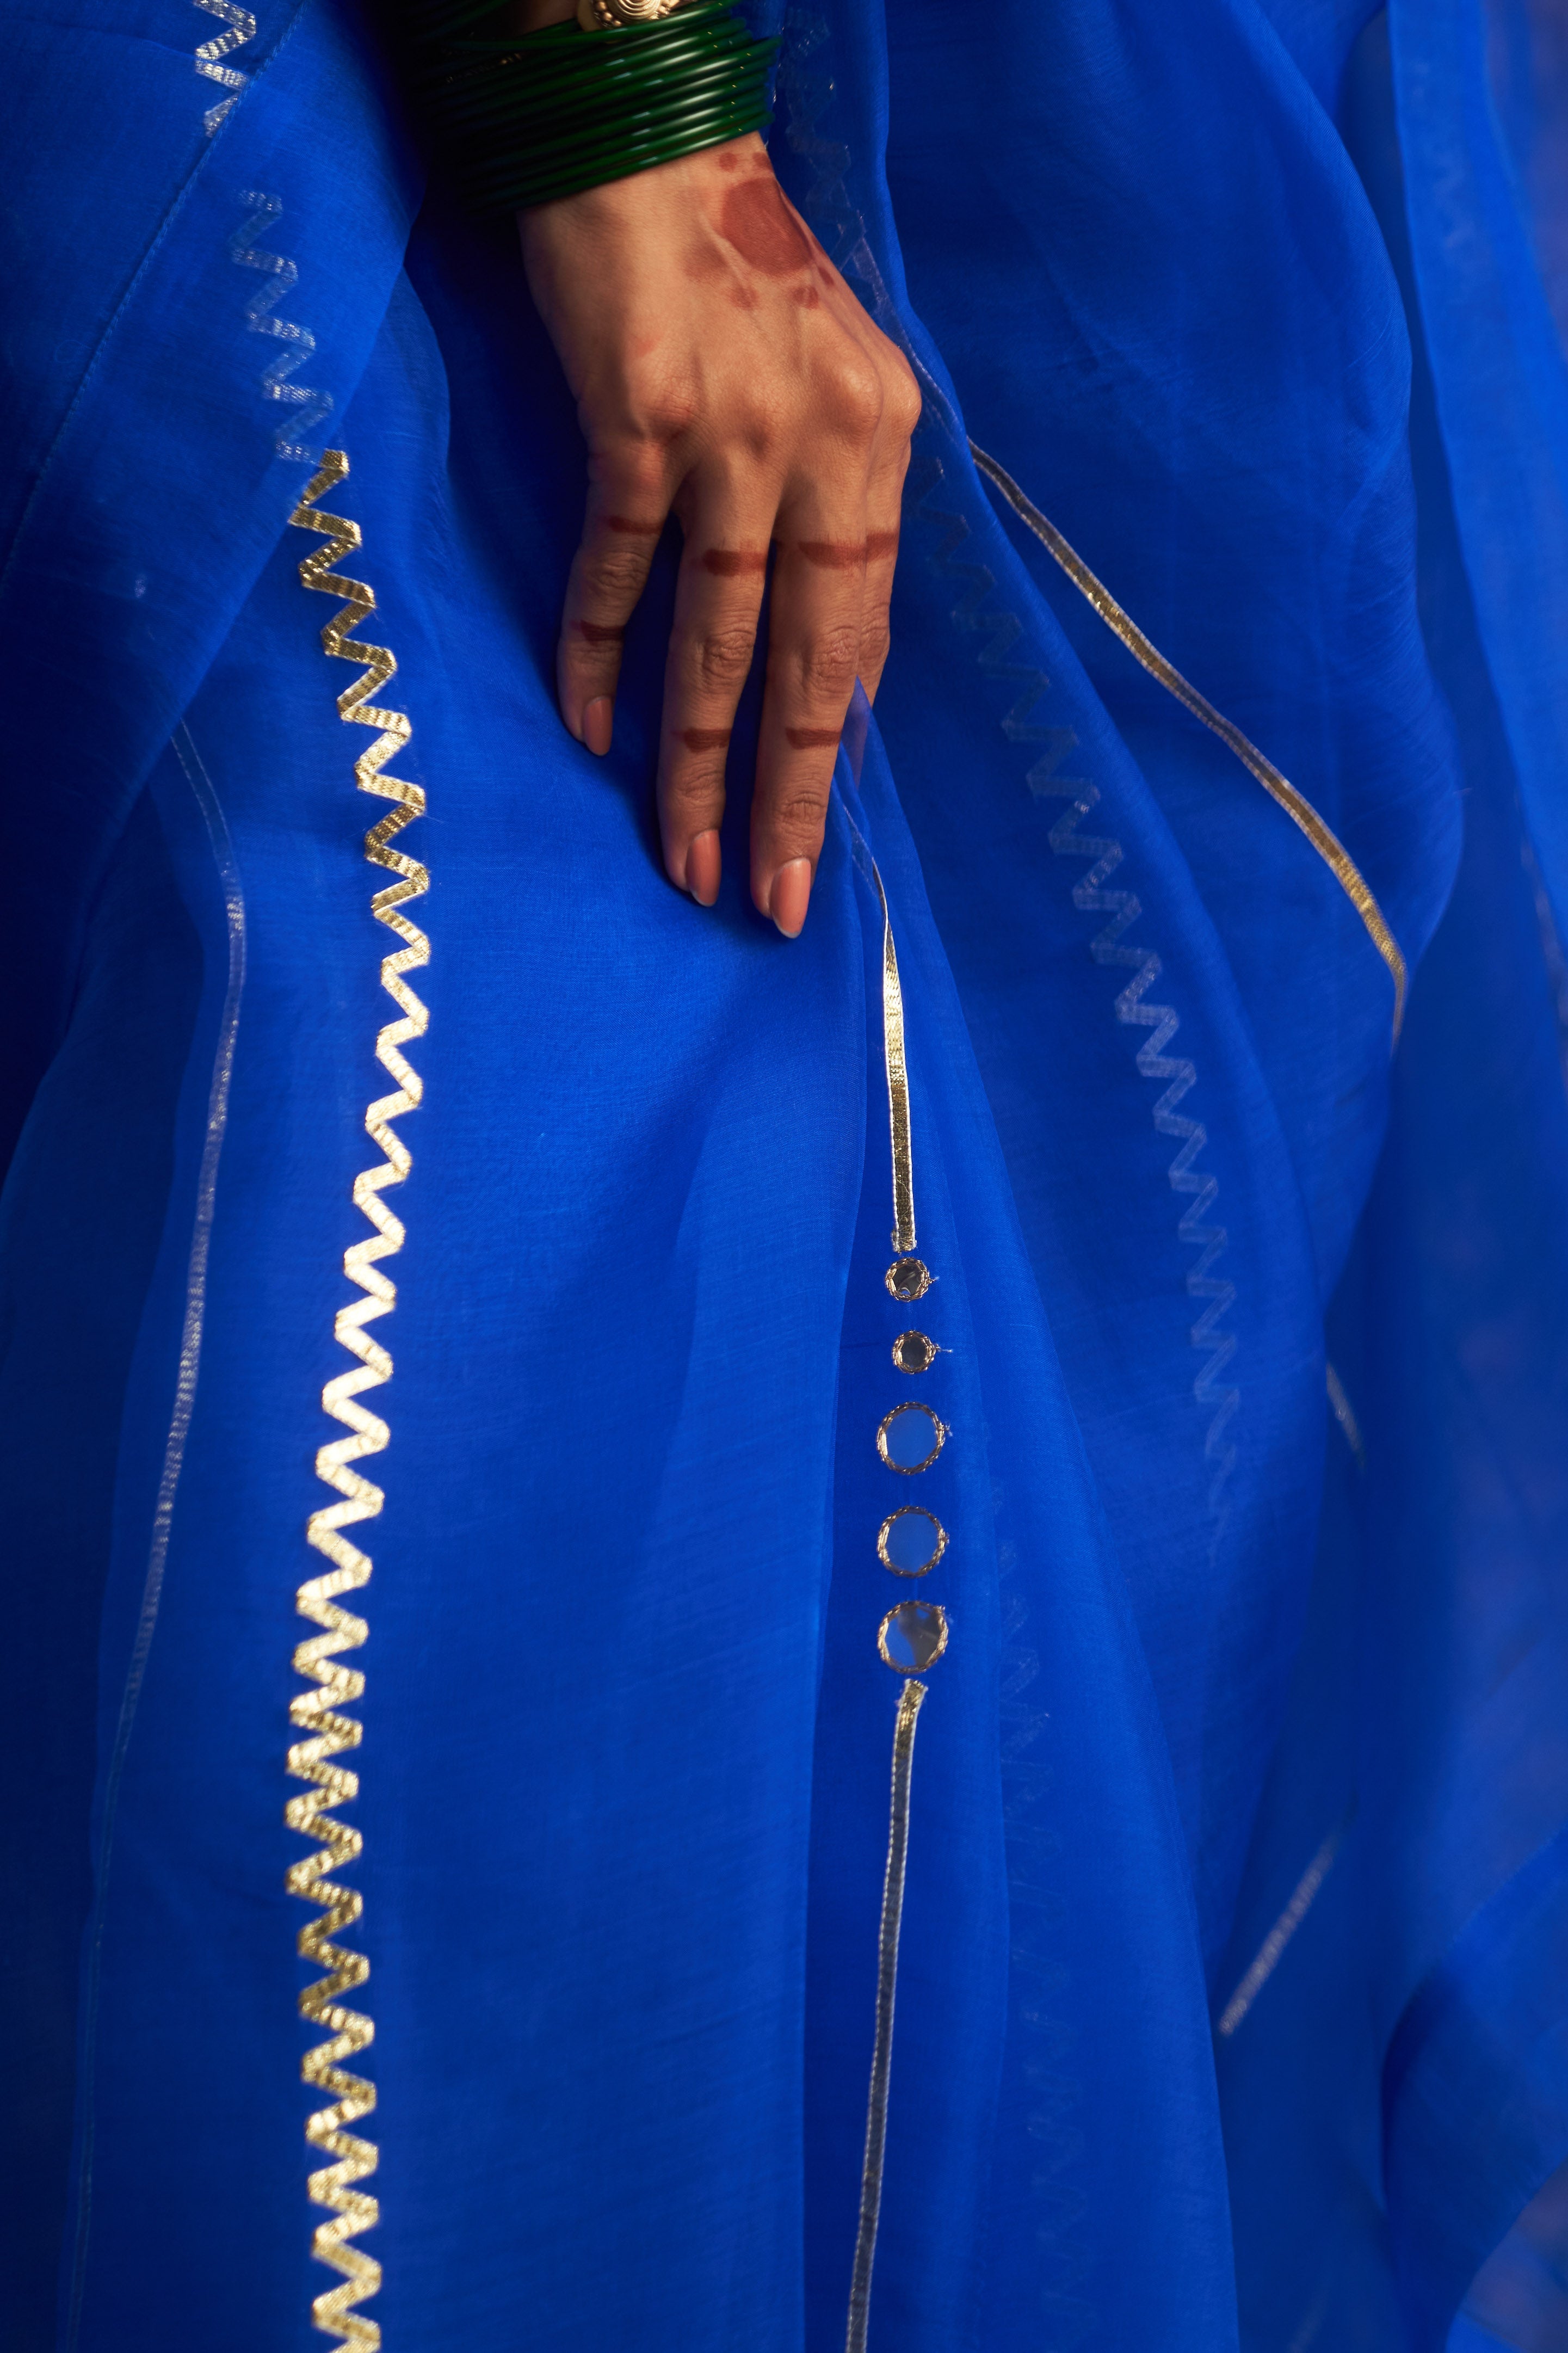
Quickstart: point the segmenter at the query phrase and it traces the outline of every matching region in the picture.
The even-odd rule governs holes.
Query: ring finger
[[[726,758],[739,698],[752,664],[766,571],[774,499],[737,499],[725,484],[689,483],[676,505],[686,533],[667,670],[658,774],[658,803],[665,862],[671,880],[706,906],[714,903],[720,881],[719,828],[724,808]]]

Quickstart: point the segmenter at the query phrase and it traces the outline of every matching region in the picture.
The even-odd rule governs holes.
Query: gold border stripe
[[[1228,2039],[1242,2023],[1306,1915],[1335,1859],[1349,1825],[1348,1816],[1333,1828],[1317,1851],[1221,2015],[1215,2030],[1219,2037]]]
[[[1331,1411],[1342,1430],[1358,1469],[1363,1472],[1367,1470],[1367,1456],[1363,1438],[1351,1401],[1334,1365],[1330,1360],[1325,1366],[1327,1396]]]
[[[370,1104],[363,1124],[384,1158],[355,1177],[353,1198],[375,1232],[345,1250],[343,1271],[364,1295],[336,1312],[334,1337],[359,1362],[323,1387],[322,1409],[351,1432],[318,1450],[316,1475],[343,1499],[311,1514],[307,1539],[333,1567],[298,1588],[297,1612],[324,1630],[295,1648],[294,1671],[317,1687],[292,1698],[291,1721],[309,1736],[289,1747],[288,1772],[314,1786],[286,1808],[288,1825],[317,1841],[321,1850],[289,1868],[288,1889],[321,1907],[322,1916],[299,1933],[300,1953],[329,1972],[300,1994],[300,2013],[330,2032],[300,2063],[303,2080],[331,2096],[306,2122],[307,2139],[335,2160],[310,2175],[310,2198],[331,2213],[314,2231],[313,2254],[342,2275],[342,2284],[313,2298],[314,2326],[360,2349],[380,2347],[380,2325],[355,2309],[381,2288],[381,2264],[349,2242],[379,2221],[378,2200],[355,2186],[377,2170],[377,2146],[347,2128],[374,2111],[375,2085],[343,2066],[374,2042],[374,2021],[340,2000],[368,1979],[368,1958],[331,1940],[363,1916],[363,1895],[327,1875],[360,1856],[363,1836],[331,1811],[358,1796],[358,1775],[331,1760],[361,1744],[363,1725],[342,1710],[363,1695],[364,1675],[334,1662],[366,1641],[366,1620],[341,1608],[337,1597],[368,1583],[373,1563],[342,1531],[382,1512],[384,1493],[350,1466],[388,1446],[388,1425],[353,1400],[392,1377],[393,1358],[363,1328],[395,1306],[396,1289],[376,1262],[402,1250],[405,1229],[380,1196],[408,1175],[412,1156],[389,1122],[419,1105],[423,1084],[399,1049],[427,1029],[427,1011],[403,976],[428,963],[428,941],[400,910],[429,887],[426,867],[390,847],[395,833],[426,809],[423,789],[385,774],[385,764],[410,738],[407,716],[370,701],[397,671],[391,650],[355,639],[353,633],[376,608],[372,589],[331,567],[363,545],[358,524],[315,509],[315,501],[350,471],[345,453],[329,449],[289,522],[329,541],[300,564],[304,586],[344,599],[321,635],[327,654],[363,665],[361,677],[337,697],[341,718],[375,730],[376,740],[354,764],[357,787],[395,804],[365,835],[365,858],[399,879],[373,896],[372,910],[403,944],[382,960],[382,983],[401,1013],[379,1030],[376,1054],[397,1085]]]
[[[1352,902],[1393,979],[1394,993],[1393,1036],[1397,1040],[1403,1022],[1407,976],[1405,962],[1373,895],[1349,853],[1317,811],[1234,723],[1215,708],[1155,648],[1047,518],[1036,508],[1000,464],[971,439],[969,448],[975,466],[994,485],[1106,624],[1151,675],[1219,738],[1300,828]]]
[[[893,1738],[889,1831],[880,1923],[875,2039],[868,2099],[858,2224],[848,2310],[846,2353],[865,2353],[872,2274],[882,2189],[900,1936],[906,1871],[913,1751],[918,1714],[926,1694],[926,1685],[910,1680],[900,1694]]]
[[[913,1253],[917,1246],[912,1191],[912,1153],[901,986],[885,890],[874,860],[868,860],[883,917],[882,990],[884,1054],[889,1101],[895,1225],[891,1237],[892,1246],[902,1254]]]

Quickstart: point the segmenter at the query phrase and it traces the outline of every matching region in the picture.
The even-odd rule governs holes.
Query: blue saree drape
[[[1304,2353],[1536,2341],[1508,2335],[1509,2254],[1566,2159],[1562,736],[1567,398],[1553,302],[1557,185],[1542,158],[1554,84],[1521,69],[1537,29],[1467,1],[1364,9],[792,7],[772,152],[851,286],[910,353],[926,395],[906,502],[892,654],[875,718],[853,714],[810,922],[792,946],[756,920],[731,881],[711,917],[678,898],[651,851],[651,754],[676,551],[664,551],[628,639],[616,753],[594,763],[554,715],[552,644],[581,506],[582,442],[507,227],[460,218],[421,165],[374,29],[345,0],[100,0],[7,26],[12,153],[24,158],[0,267],[9,357],[7,565],[0,584],[12,881],[4,955],[0,1476],[6,1500],[5,2345],[136,2353],[196,2331],[238,2353],[313,2343],[311,2301],[342,2283],[311,2254],[297,1590],[329,1567],[305,1530],[371,1231],[366,1110],[402,1087],[338,1938],[370,1962],[338,1999],[374,2023],[331,2063],[374,2082],[376,2105],[329,2128],[374,2142],[353,2238],[383,2268],[339,2336],[416,2348],[823,2353],[844,2339],[870,2052],[897,1695],[874,1635],[897,1594],[874,1546],[910,1489],[878,1459],[880,1418],[910,1393],[951,1433],[919,1499],[952,1538],[929,1588],[950,1613],[920,1727],[871,2345],[876,2353]],[[922,1255],[942,1355],[913,1391],[891,1364],[879,907],[853,850],[869,845],[888,892],[906,1001]],[[1164,656],[1307,796],[1385,919],[1410,995],[1331,862],[1213,733],[1132,659],[971,458],[970,435],[1037,501]],[[426,888],[400,911],[429,944],[384,986],[358,762],[383,734]],[[743,873],[747,726],[734,750],[727,873]]]

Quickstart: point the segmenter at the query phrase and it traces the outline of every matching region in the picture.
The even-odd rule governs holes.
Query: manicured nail
[[[705,907],[711,907],[717,899],[721,872],[721,848],[719,832],[709,828],[695,838],[689,848],[686,862],[686,889],[697,902]]]
[[[596,755],[603,756],[610,752],[613,729],[613,702],[609,697],[598,697],[589,702],[584,710],[583,723],[584,729],[583,739],[587,748]]]
[[[785,863],[774,876],[770,893],[769,911],[772,920],[786,938],[797,937],[805,920],[812,881],[811,862],[804,857]]]

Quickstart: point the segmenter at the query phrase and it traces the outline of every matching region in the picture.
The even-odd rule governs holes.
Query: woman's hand
[[[857,676],[873,697],[885,659],[901,489],[921,400],[908,364],[866,315],[779,189],[760,139],[752,135],[519,216],[529,282],[574,393],[589,453],[586,523],[569,581],[558,652],[558,690],[566,726],[595,754],[608,751],[622,641],[669,512],[686,536],[666,677],[658,782],[663,853],[670,879],[705,906],[718,895],[726,748],[752,654],[770,546],[775,548],[765,685],[752,823],[751,888],[756,906],[791,937],[801,930],[820,848],[837,747]]]

